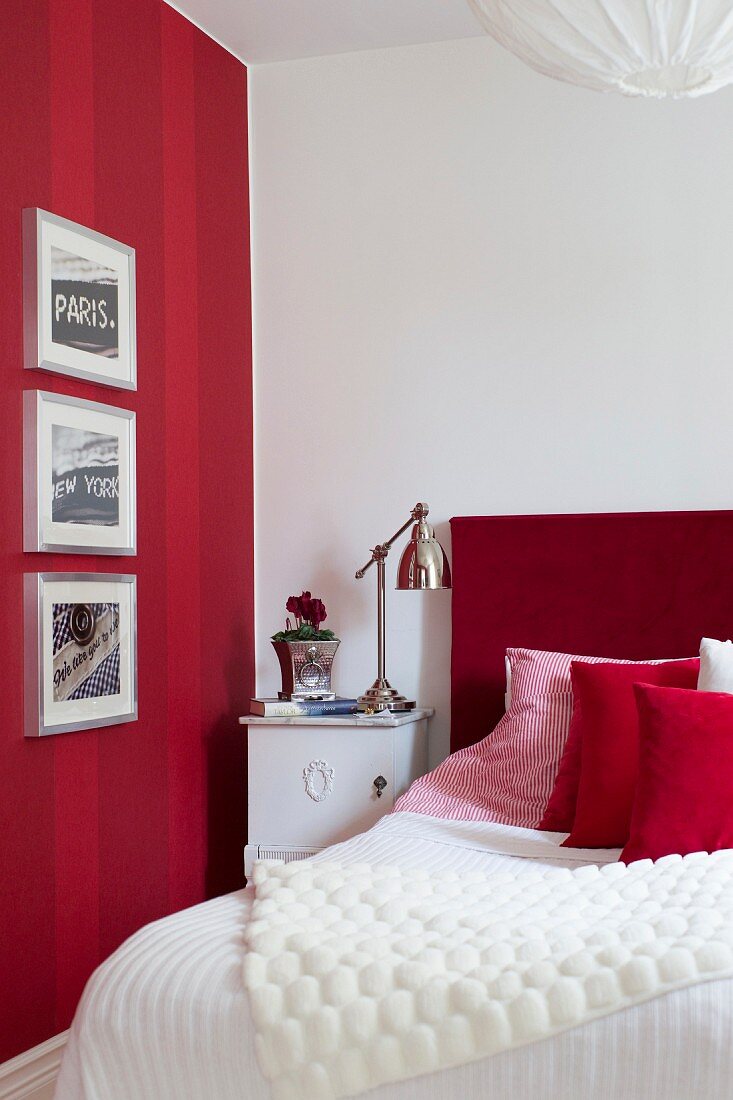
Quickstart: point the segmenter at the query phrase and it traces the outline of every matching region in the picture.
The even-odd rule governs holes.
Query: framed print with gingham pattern
[[[30,738],[133,721],[137,719],[136,586],[135,576],[119,574],[44,573],[25,575],[25,734]]]

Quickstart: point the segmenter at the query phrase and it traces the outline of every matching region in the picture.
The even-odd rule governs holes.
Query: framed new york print
[[[25,575],[25,736],[36,737],[129,722],[137,719],[136,584],[135,576],[119,574],[43,573]]]
[[[132,248],[94,231],[34,207],[23,211],[24,287],[24,356],[26,368],[51,372],[121,389],[136,390],[136,341],[135,252]]]
[[[103,404],[32,389],[24,393],[24,547],[25,551],[70,552],[134,556],[136,550],[136,421],[134,412]]]

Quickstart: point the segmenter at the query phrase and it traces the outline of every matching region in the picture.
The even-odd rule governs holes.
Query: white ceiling
[[[465,0],[166,0],[173,6],[242,60],[251,64],[402,45],[431,42],[478,36],[484,33]]]

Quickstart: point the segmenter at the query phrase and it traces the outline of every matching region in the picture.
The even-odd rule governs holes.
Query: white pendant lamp
[[[551,77],[599,91],[616,91],[631,96],[666,98],[693,97],[718,90],[733,82],[733,3],[729,0],[468,0],[488,34],[534,69]]]

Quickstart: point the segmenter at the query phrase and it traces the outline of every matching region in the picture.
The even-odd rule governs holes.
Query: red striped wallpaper
[[[159,0],[4,0],[0,45],[0,408],[0,659],[2,690],[0,737],[0,1061],[67,1027],[89,972],[130,933],[151,919],[240,885],[246,812],[243,742],[236,723],[250,696],[253,672],[252,438],[245,68]],[[139,575],[139,722],[34,741],[22,738],[22,572],[43,569],[131,571]],[[22,370],[21,209],[38,205],[132,244],[137,249],[139,390],[132,395]],[[22,389],[39,387],[130,407],[138,412],[138,557],[131,559],[22,554]]]

